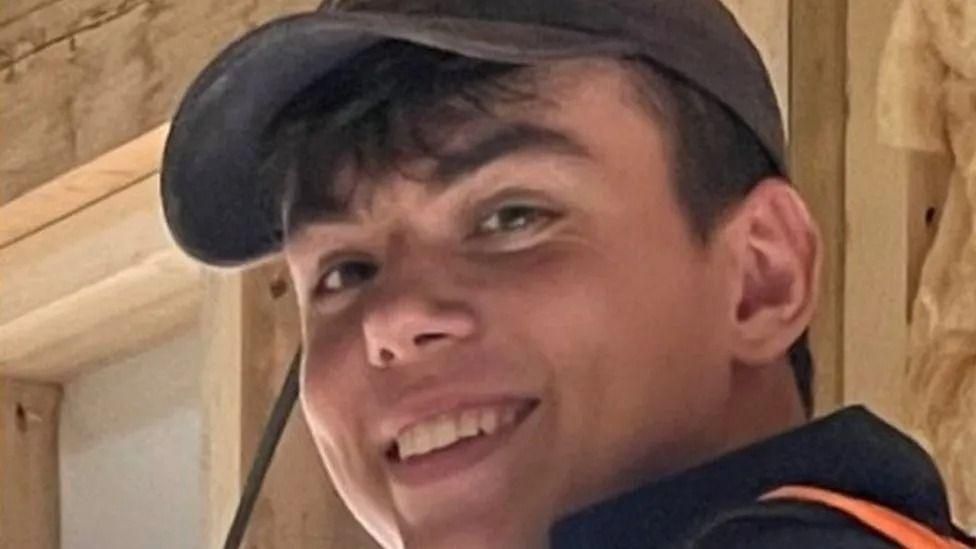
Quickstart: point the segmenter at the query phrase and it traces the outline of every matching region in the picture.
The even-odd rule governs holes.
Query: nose
[[[394,296],[388,296],[379,303],[375,303],[364,312],[363,327],[367,358],[370,365],[381,368],[418,362],[433,352],[457,343],[473,335],[476,330],[476,321],[472,312],[460,304],[444,302],[415,292],[403,292]]]

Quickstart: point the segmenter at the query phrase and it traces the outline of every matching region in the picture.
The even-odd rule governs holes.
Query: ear
[[[732,255],[733,309],[730,313],[733,324],[733,351],[735,360],[747,364],[768,364],[781,359],[810,323],[817,297],[822,248],[819,232],[803,200],[792,186],[780,178],[769,178],[759,183],[726,221],[724,232]]]

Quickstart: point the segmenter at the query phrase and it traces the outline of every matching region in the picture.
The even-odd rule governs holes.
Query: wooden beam
[[[844,201],[847,62],[847,0],[792,0],[790,24],[790,114],[791,118],[790,159],[792,180],[809,205],[812,214],[819,224],[824,244],[824,257],[817,311],[811,327],[810,344],[815,363],[814,394],[816,413],[823,414],[835,410],[843,402],[844,272],[845,220]]]
[[[286,267],[280,263],[272,263],[241,273],[216,271],[208,273],[201,328],[208,345],[204,364],[205,434],[204,482],[207,547],[220,547],[228,530],[244,480],[291,358],[300,340],[297,306]],[[300,410],[296,407],[286,428],[256,505],[245,540],[245,546],[349,549],[375,547],[372,541],[352,517],[333,490]]]
[[[94,203],[108,195],[121,190],[156,173],[160,164],[160,158],[169,125],[164,124],[129,142],[24,194],[11,202],[0,205],[0,248],[42,229]]]
[[[22,382],[0,378],[0,488],[0,549],[57,549],[60,545],[59,477],[58,468],[58,417],[61,394],[60,386]]]
[[[7,204],[49,180],[151,130],[173,117],[178,100],[192,79],[217,52],[247,30],[271,18],[316,7],[318,0],[206,0],[164,3],[154,0],[54,0],[18,6],[10,2],[0,2],[0,108],[0,135],[7,136],[0,144],[0,204]]]
[[[244,379],[243,341],[246,336],[241,319],[241,309],[244,303],[242,288],[243,273],[234,272],[212,271],[204,275],[204,291],[200,316],[201,340],[205,342],[201,367],[203,443],[202,476],[204,548],[221,548],[233,518],[246,472],[242,463],[242,383]]]
[[[200,268],[174,247],[162,221],[158,195],[158,177],[152,176],[28,237],[0,249],[0,278],[4,286],[4,298],[0,302],[0,375],[41,380],[65,381],[87,366],[134,352],[151,343],[164,339],[195,318],[200,297]]]
[[[846,149],[847,153],[845,210],[848,224],[846,256],[844,338],[844,399],[850,403],[867,403],[891,421],[903,426],[905,417],[903,400],[908,342],[908,317],[921,258],[930,240],[925,223],[926,211],[940,193],[929,189],[928,179],[945,169],[944,160],[931,153],[916,152],[885,145],[879,131],[877,96],[878,71],[895,12],[900,3],[896,0],[876,0],[872,2],[848,2],[848,87],[850,94]],[[921,193],[930,197],[923,201],[918,200]]]

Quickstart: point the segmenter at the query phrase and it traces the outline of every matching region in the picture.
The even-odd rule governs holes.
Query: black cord
[[[231,526],[223,549],[238,549],[240,545],[269,466],[298,396],[299,390],[299,373],[302,351],[299,346],[289,367],[283,386],[267,423],[250,470]]]

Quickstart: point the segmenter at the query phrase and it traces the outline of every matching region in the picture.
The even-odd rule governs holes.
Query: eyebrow
[[[524,122],[502,126],[477,139],[474,143],[460,150],[440,155],[437,159],[437,166],[435,170],[435,180],[447,186],[497,160],[516,153],[533,152],[540,152],[577,157],[590,157],[589,151],[579,141],[560,131],[530,123]]]
[[[521,122],[497,126],[477,138],[471,143],[452,151],[435,155],[435,163],[432,179],[432,185],[447,188],[463,182],[463,178],[507,156],[519,153],[538,152],[580,158],[592,158],[589,150],[576,139],[558,130],[527,122]],[[348,210],[323,210],[311,214],[307,213],[291,229],[297,233],[307,225],[324,225],[349,223],[353,216]]]

